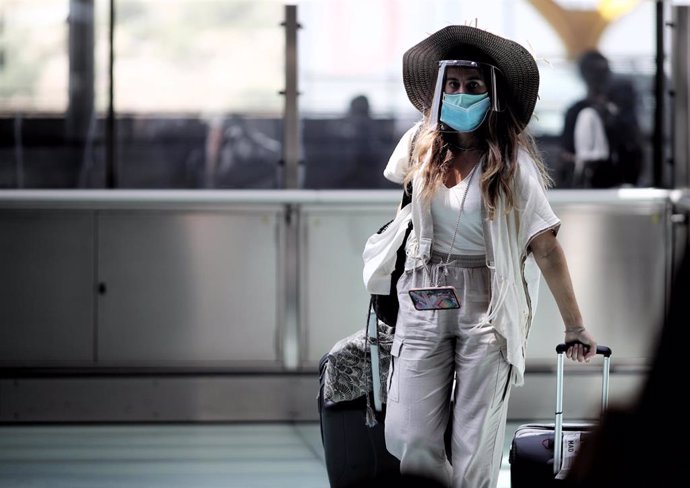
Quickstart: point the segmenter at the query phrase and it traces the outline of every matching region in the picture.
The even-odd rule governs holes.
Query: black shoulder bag
[[[395,327],[399,308],[397,289],[397,283],[403,272],[406,258],[405,248],[407,240],[412,229],[412,222],[410,221],[407,228],[401,245],[397,251],[395,266],[394,270],[391,275],[391,282],[390,293],[386,295],[371,294],[371,304],[378,319],[390,327]],[[412,184],[411,181],[403,191],[400,209],[407,205],[411,204],[412,190]],[[421,128],[421,125],[412,137],[409,154],[409,160],[411,161],[415,142]],[[381,233],[391,224],[393,220],[391,220],[378,230],[377,234]]]
[[[402,243],[398,249],[396,255],[395,267],[391,275],[391,292],[387,295],[382,295],[372,294],[371,297],[372,306],[378,319],[390,327],[395,327],[399,308],[397,289],[397,283],[403,272],[406,258],[405,248],[407,240],[412,229],[412,222],[410,221],[406,230]],[[411,203],[411,183],[408,187],[408,192],[404,190],[400,209]],[[377,234],[381,233],[391,224],[392,220],[378,230]]]

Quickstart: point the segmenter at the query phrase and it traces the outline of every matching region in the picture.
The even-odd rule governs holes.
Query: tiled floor
[[[283,423],[257,424],[192,424],[174,425],[0,426],[0,488],[274,488],[329,488],[318,423],[287,424]],[[518,424],[508,423],[505,453],[498,488],[509,488],[508,444]]]

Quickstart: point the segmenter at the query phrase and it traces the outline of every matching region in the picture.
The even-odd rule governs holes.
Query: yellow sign
[[[582,8],[582,1],[575,6],[568,6],[566,1],[544,0],[529,0],[556,31],[566,47],[568,57],[575,60],[584,50],[596,48],[603,31],[613,22],[629,12],[640,3],[640,0],[604,0],[592,1],[589,7]]]
[[[598,4],[596,8],[603,18],[611,22],[626,14],[634,8],[639,2],[639,0],[599,0]]]

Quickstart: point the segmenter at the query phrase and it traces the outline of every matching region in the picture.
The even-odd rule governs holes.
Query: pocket
[[[417,266],[404,270],[397,281],[396,287],[399,302],[403,297],[408,298],[408,293],[409,289],[416,287],[418,282],[423,282],[423,275],[422,273],[420,281],[419,274],[424,272],[424,268],[423,264],[418,264]]]
[[[397,374],[396,370],[399,364],[398,362],[403,346],[403,341],[396,338],[393,342],[391,349],[391,360],[388,378],[387,393],[387,398],[389,402],[399,402],[399,374]]]
[[[496,355],[496,370],[494,392],[493,399],[491,403],[492,407],[499,405],[505,401],[509,392],[511,379],[512,365],[505,360],[504,354],[501,348],[498,348]]]

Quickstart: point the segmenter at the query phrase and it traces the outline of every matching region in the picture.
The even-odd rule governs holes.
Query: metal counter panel
[[[4,375],[0,382],[0,419],[4,421],[171,420],[316,419],[317,361],[339,340],[363,328],[369,299],[362,282],[362,251],[367,238],[394,216],[399,191],[158,192],[154,191],[0,191],[0,264],[4,279],[0,289],[0,351]],[[563,223],[560,233],[585,321],[601,342],[613,347],[612,400],[630,397],[643,379],[668,296],[673,255],[687,248],[686,199],[676,198],[676,217],[670,215],[673,204],[668,191],[652,189],[551,191],[548,197]],[[525,387],[514,390],[509,413],[510,418],[544,418],[553,414],[551,384],[555,362],[554,344],[562,340],[562,319],[543,279],[529,343]],[[573,390],[567,395],[568,411],[577,417],[592,409],[599,386],[590,366],[573,364]],[[268,402],[256,409],[253,399]]]
[[[131,365],[182,364],[194,365],[247,362],[255,365],[278,362],[278,220],[280,208],[270,210],[250,210],[241,212],[175,211],[105,211],[99,217],[99,279],[107,290],[99,297],[98,316],[98,361],[105,364],[114,363]]]
[[[93,318],[94,296],[94,222],[93,211],[66,211],[0,210],[0,311],[0,363],[29,364],[37,362],[55,364],[75,363],[92,364],[94,357],[94,331]]]
[[[303,352],[302,357],[305,367],[313,366],[338,340],[364,328],[368,310],[369,296],[364,287],[362,275],[363,262],[361,257],[367,238],[395,215],[395,205],[389,205],[384,209],[357,206],[323,207],[303,206],[302,211],[303,219],[300,277],[301,287],[301,316]]]
[[[48,422],[169,422],[312,421],[317,420],[318,411],[315,405],[314,380],[312,376],[277,373],[264,375],[229,375],[174,377],[112,377],[107,379],[83,377],[24,378],[9,380],[0,378],[0,422],[25,423]]]
[[[553,208],[563,222],[558,237],[566,255],[576,295],[586,324],[599,342],[611,346],[614,352],[614,364],[628,363],[643,364],[652,352],[665,308],[667,271],[666,202],[631,202],[626,206],[611,206],[599,204],[554,204]],[[553,362],[555,344],[563,339],[563,323],[554,299],[542,277],[539,293],[538,305],[529,339],[527,353],[528,363]]]

